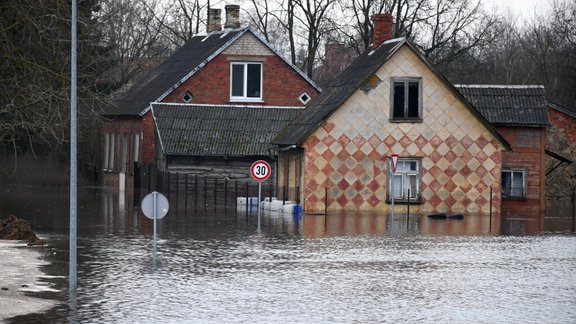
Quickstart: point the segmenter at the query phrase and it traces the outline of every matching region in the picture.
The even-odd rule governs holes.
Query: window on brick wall
[[[527,170],[525,169],[503,168],[502,173],[502,182],[501,186],[502,194],[502,198],[515,199],[527,199]]]
[[[394,200],[400,202],[407,201],[409,196],[411,201],[419,200],[421,187],[421,160],[417,158],[399,158],[397,164],[396,172],[392,172],[392,160],[389,158],[388,165],[388,200],[391,200],[392,194],[392,181],[394,181]]]
[[[108,133],[107,132],[104,136],[104,153],[103,166],[103,170],[108,170],[109,159],[110,151],[110,134]]]
[[[110,136],[110,147],[109,152],[108,167],[107,169],[111,171],[114,170],[115,165],[116,147],[116,137],[114,133],[111,133]]]
[[[231,89],[230,91],[231,101],[262,101],[262,63],[244,62],[233,62],[231,65]]]
[[[139,162],[139,158],[140,138],[140,134],[134,134],[133,137],[133,162]]]
[[[406,122],[417,122],[422,120],[422,78],[392,78],[391,81],[392,85],[391,94],[391,121]]]

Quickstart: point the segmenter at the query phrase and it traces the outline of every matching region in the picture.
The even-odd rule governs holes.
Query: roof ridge
[[[305,109],[305,106],[273,106],[251,105],[225,104],[205,104],[183,103],[159,102],[152,102],[150,106],[168,106],[191,107],[195,107],[218,108],[245,108],[256,109],[260,108],[271,109]]]
[[[506,89],[544,89],[544,85],[501,85],[481,84],[453,84],[454,87],[461,88],[485,88]]]

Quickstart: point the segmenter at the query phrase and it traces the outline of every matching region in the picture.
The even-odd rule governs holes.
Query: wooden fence
[[[559,195],[546,197],[546,205],[545,228],[546,231],[569,231],[574,232],[576,223],[576,187],[571,194]]]

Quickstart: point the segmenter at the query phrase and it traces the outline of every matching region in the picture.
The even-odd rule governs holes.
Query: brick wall
[[[151,112],[149,110],[142,119],[142,127],[143,137],[141,143],[141,154],[142,160],[141,164],[145,165],[154,163],[155,157],[155,139],[156,133],[154,120]]]
[[[527,199],[502,199],[502,216],[506,218],[520,218],[532,220],[532,227],[536,228],[543,226],[543,222],[545,209],[545,152],[546,140],[545,136],[546,132],[545,128],[541,128],[531,127],[532,128],[498,126],[497,129],[512,146],[512,152],[503,152],[502,163],[504,168],[518,168],[527,170]]]
[[[550,108],[548,111],[548,115],[550,123],[555,127],[560,130],[567,139],[569,143],[576,143],[576,118],[569,115],[560,111]]]
[[[246,34],[245,38],[241,38],[226,51],[215,58],[188,80],[181,85],[162,101],[164,102],[183,103],[182,96],[188,91],[194,96],[190,103],[207,104],[230,104],[230,63],[234,61],[252,61],[261,62],[263,66],[263,103],[245,103],[251,105],[296,106],[304,106],[298,98],[304,91],[312,98],[318,94],[317,90],[280,58],[273,54],[258,40],[250,34]],[[235,101],[234,104],[242,104]]]

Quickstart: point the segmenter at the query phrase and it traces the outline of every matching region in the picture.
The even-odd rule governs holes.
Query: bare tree
[[[306,38],[306,48],[307,56],[303,66],[306,70],[308,76],[313,78],[313,70],[319,46],[323,36],[325,34],[329,31],[330,27],[325,24],[330,21],[328,16],[336,1],[337,0],[294,0],[295,7],[299,9],[301,15],[294,16],[301,22]]]
[[[162,41],[161,35],[162,22],[167,19],[165,12],[159,17],[156,13],[159,7],[158,1],[149,1],[145,3],[141,0],[103,0],[101,5],[102,9],[98,16],[103,34],[103,40],[111,50],[115,66],[112,70],[109,77],[120,86],[126,85],[137,73],[146,68],[154,58],[165,56],[169,53],[166,43]]]

